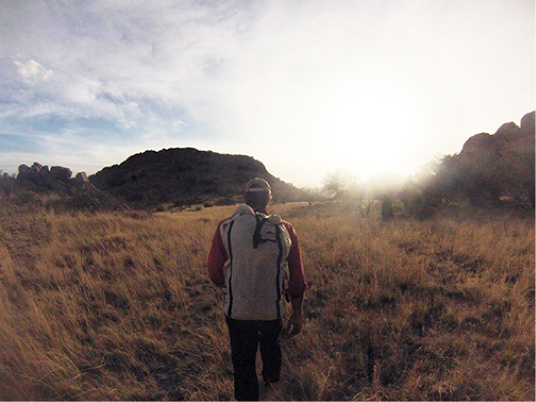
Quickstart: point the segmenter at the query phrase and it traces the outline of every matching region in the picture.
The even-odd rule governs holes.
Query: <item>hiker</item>
[[[259,390],[255,362],[259,342],[263,365],[262,376],[266,388],[279,381],[282,361],[282,356],[279,338],[283,328],[282,314],[284,297],[288,296],[292,305],[292,313],[287,326],[290,337],[299,334],[302,328],[302,310],[303,294],[307,287],[304,276],[301,254],[297,235],[293,226],[275,214],[269,215],[267,208],[272,199],[270,185],[263,179],[255,178],[247,183],[244,197],[246,205],[240,205],[232,217],[219,222],[208,258],[208,268],[210,279],[218,286],[226,288],[225,317],[229,330],[234,374],[235,394],[236,400],[259,400]]]

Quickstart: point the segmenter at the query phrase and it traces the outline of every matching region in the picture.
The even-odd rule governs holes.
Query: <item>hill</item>
[[[240,197],[246,182],[255,177],[260,177],[271,183],[274,200],[279,201],[293,200],[299,197],[300,190],[271,175],[263,164],[252,157],[241,155],[220,154],[210,151],[201,151],[191,148],[172,148],[159,151],[148,151],[131,156],[121,164],[105,168],[90,177],[90,181],[98,188],[109,193],[115,197],[137,207],[153,207],[160,204],[169,203],[184,205],[213,201],[220,203],[232,202]]]

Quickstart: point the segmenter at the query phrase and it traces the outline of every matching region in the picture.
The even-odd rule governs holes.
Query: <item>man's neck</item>
[[[259,208],[255,208],[254,211],[257,212],[264,213],[262,214],[268,215],[268,212],[267,207],[261,207]]]

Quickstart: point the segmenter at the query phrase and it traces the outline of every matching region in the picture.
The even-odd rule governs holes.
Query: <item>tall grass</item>
[[[309,289],[305,301],[306,324],[300,337],[283,339],[284,363],[282,379],[272,399],[304,400],[534,400],[534,220],[503,217],[476,220],[440,218],[429,222],[397,221],[386,223],[364,218],[358,209],[339,205],[308,207],[289,203],[273,207],[296,227],[301,241]],[[229,341],[222,313],[222,291],[211,284],[206,275],[206,257],[217,222],[232,213],[233,207],[156,214],[130,213],[55,213],[44,208],[28,208],[3,202],[0,217],[0,398],[15,400],[229,400],[233,394]]]

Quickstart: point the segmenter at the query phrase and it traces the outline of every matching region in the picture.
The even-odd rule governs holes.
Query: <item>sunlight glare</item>
[[[341,98],[339,102],[335,102],[326,107],[326,121],[325,125],[326,137],[329,138],[327,146],[332,149],[332,162],[335,167],[345,169],[354,173],[364,179],[377,172],[384,171],[392,171],[407,175],[411,169],[411,161],[407,160],[406,149],[411,142],[412,136],[417,128],[416,110],[411,102],[403,96],[390,93],[371,92],[359,96],[348,98]]]

